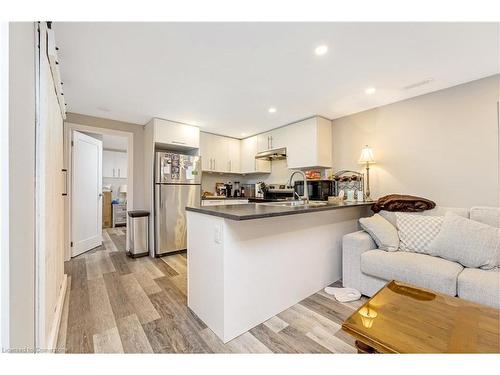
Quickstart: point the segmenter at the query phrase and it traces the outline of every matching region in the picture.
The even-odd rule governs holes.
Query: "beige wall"
[[[348,169],[363,170],[357,163],[363,145],[368,144],[373,148],[377,164],[370,169],[372,197],[378,197],[392,193],[414,194],[434,200],[438,205],[468,207],[476,205],[498,206],[499,141],[497,103],[500,97],[499,90],[500,74],[472,82],[342,118],[333,121],[333,170]]]
[[[144,189],[144,126],[137,124],[106,119],[68,112],[66,122],[89,126],[122,131],[133,132],[133,152],[134,162],[133,166],[134,194],[134,208],[141,208],[145,207],[144,196],[145,198]]]

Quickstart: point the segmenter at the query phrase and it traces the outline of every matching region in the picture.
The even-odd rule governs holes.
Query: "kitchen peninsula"
[[[308,204],[274,203],[265,203],[208,207],[187,207],[188,249],[188,305],[223,341],[227,342],[341,278],[341,249],[342,235],[358,230],[358,218],[371,215],[368,208],[371,202],[361,202],[334,204],[312,202]]]

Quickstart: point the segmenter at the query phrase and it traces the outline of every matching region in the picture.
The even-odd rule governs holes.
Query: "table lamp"
[[[368,200],[372,199],[370,197],[369,175],[369,165],[375,163],[373,152],[371,148],[367,145],[364,145],[366,146],[362,149],[361,154],[359,160],[359,164],[365,164],[366,166],[367,183],[366,184],[366,199]]]

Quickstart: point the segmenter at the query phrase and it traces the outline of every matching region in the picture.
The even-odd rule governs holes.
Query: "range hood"
[[[284,147],[282,148],[272,149],[257,153],[257,154],[254,159],[263,160],[269,160],[269,161],[286,159],[286,148]]]

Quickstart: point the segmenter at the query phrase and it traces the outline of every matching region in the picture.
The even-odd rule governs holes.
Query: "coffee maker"
[[[231,182],[227,182],[229,183],[224,184],[225,188],[225,194],[227,198],[232,197],[232,184]]]
[[[235,181],[233,184],[234,191],[233,193],[233,197],[240,197],[241,195],[240,187],[240,183],[239,181]]]

